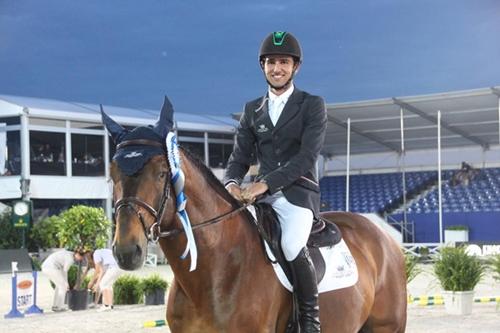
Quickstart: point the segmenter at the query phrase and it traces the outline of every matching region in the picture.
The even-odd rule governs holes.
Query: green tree
[[[79,249],[89,251],[105,247],[108,240],[108,235],[111,224],[107,218],[102,208],[98,208],[81,205],[76,205],[60,214],[61,219],[60,230],[58,234],[62,246],[70,250]]]

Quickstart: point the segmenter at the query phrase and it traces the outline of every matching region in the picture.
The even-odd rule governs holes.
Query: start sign
[[[32,274],[17,274],[17,283],[16,287],[17,289],[17,296],[16,303],[17,309],[24,309],[29,307],[34,304],[34,280]]]

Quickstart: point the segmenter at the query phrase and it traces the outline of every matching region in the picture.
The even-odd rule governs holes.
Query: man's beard
[[[288,89],[292,81],[293,77],[293,75],[286,83],[280,86],[273,85],[266,77],[266,81],[271,88],[277,91],[284,91]]]

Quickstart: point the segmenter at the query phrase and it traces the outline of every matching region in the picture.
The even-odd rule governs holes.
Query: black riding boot
[[[301,333],[319,333],[320,331],[319,311],[318,298],[318,291],[315,270],[307,248],[306,247],[301,250],[296,258],[290,263],[291,265],[293,276],[294,289],[297,296],[299,311],[299,320],[301,331]]]

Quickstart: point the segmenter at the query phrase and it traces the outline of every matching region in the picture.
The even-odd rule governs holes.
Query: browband
[[[128,146],[142,145],[158,147],[164,149],[165,149],[165,146],[161,143],[156,141],[144,139],[136,139],[134,140],[127,140],[122,142],[117,145],[117,150],[125,147]]]

